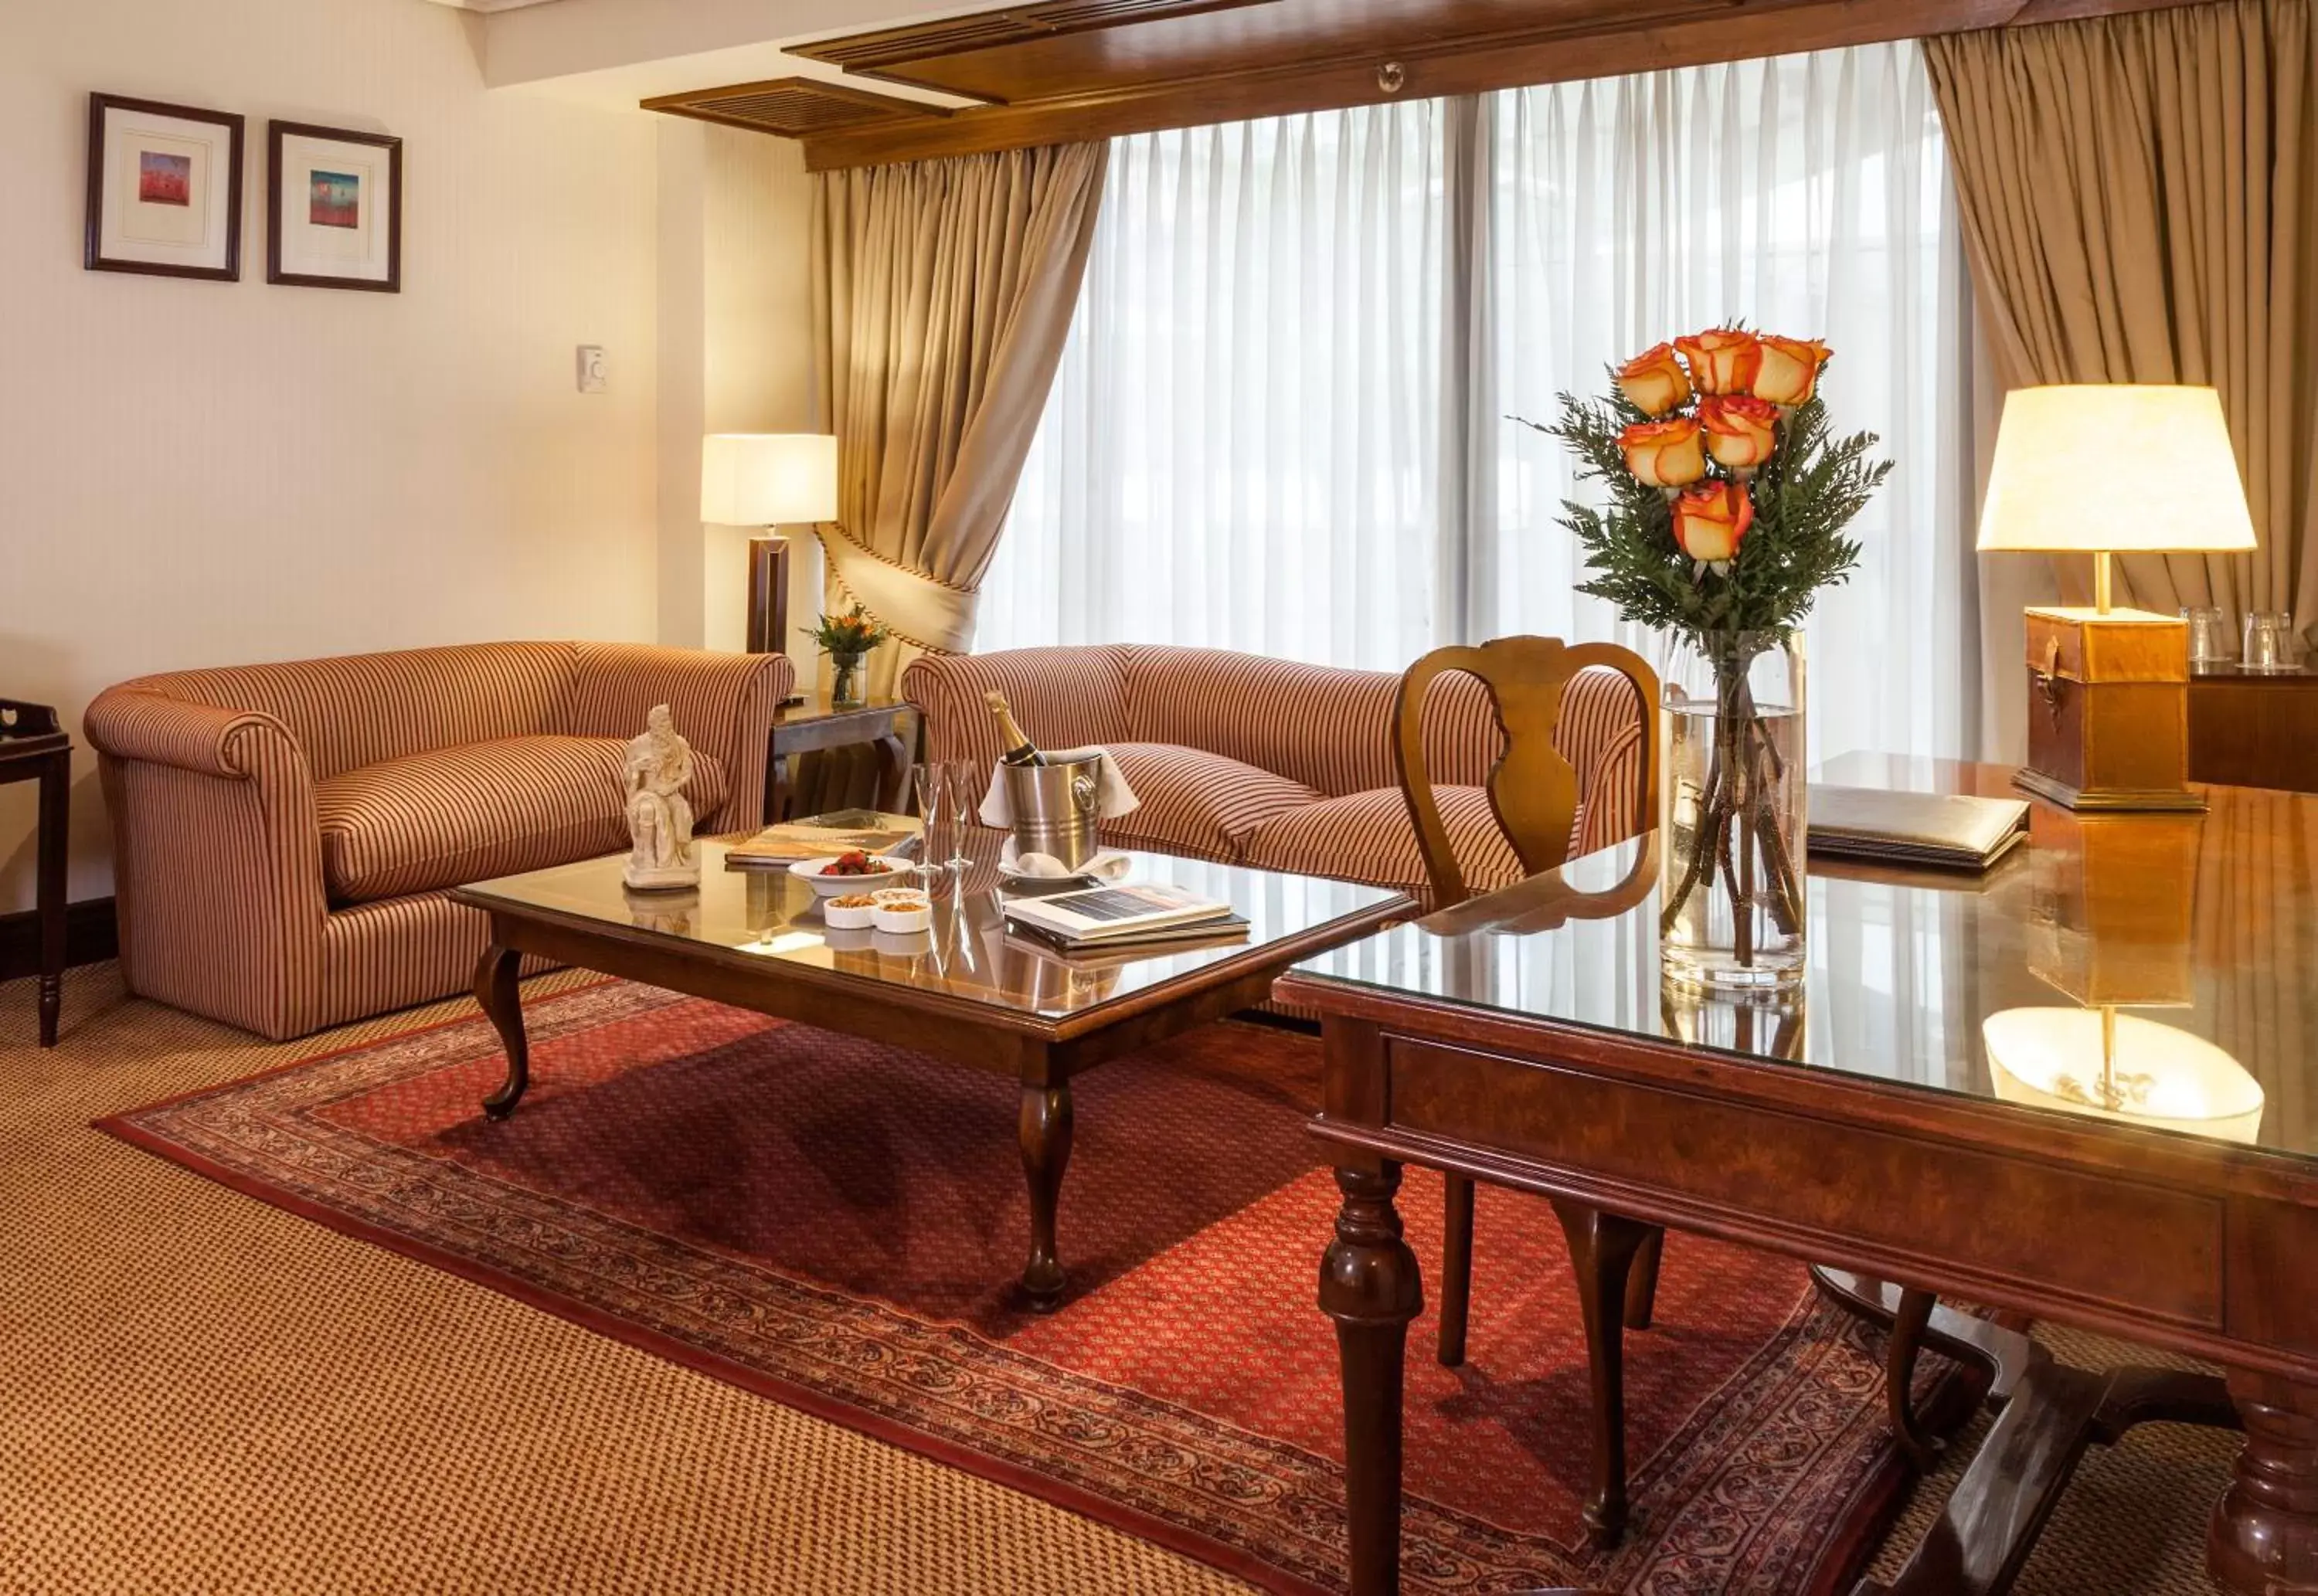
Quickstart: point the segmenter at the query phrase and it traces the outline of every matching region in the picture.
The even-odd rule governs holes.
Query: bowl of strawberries
[[[819,897],[825,898],[870,891],[892,884],[912,869],[905,862],[854,850],[838,856],[801,860],[790,865],[790,874],[806,882]]]

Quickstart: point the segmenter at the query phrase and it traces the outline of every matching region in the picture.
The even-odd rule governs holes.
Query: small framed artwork
[[[269,124],[268,282],[274,283],[399,293],[400,290],[402,142],[399,138],[275,121]]]
[[[243,116],[104,94],[92,94],[84,262],[85,269],[235,282],[240,274]]]

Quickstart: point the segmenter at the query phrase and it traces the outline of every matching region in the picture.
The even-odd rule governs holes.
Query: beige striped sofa
[[[1002,750],[983,695],[1002,690],[1024,731],[1044,747],[1108,746],[1143,804],[1104,828],[1106,840],[1119,846],[1379,884],[1426,897],[1425,870],[1397,777],[1391,738],[1397,674],[1320,667],[1219,650],[1145,645],[1104,645],[920,658],[905,669],[901,691],[924,715],[929,759],[968,759],[985,768]],[[1495,820],[1483,783],[1503,746],[1487,692],[1475,677],[1444,676],[1427,695],[1424,733],[1444,817],[1469,884],[1508,885],[1523,873]],[[1633,687],[1622,675],[1595,668],[1574,678],[1555,740],[1578,773],[1581,802],[1571,843],[1575,854],[1631,836],[1647,762]]]
[[[467,882],[617,851],[626,847],[621,754],[653,705],[665,702],[696,754],[690,794],[702,831],[760,823],[770,724],[793,677],[787,659],[617,644],[546,642],[482,644],[150,676],[105,690],[85,714],[111,814],[122,969],[132,991],[280,1040],[464,990],[487,941],[484,917],[449,901],[445,889]]]

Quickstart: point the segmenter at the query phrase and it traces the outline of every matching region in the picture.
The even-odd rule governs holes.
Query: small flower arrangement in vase
[[[888,640],[891,631],[872,617],[857,602],[846,614],[833,616],[822,613],[813,635],[819,649],[831,657],[832,670],[831,704],[839,709],[858,707],[867,701],[862,667],[867,654]]]
[[[1664,680],[1667,756],[1661,774],[1661,950],[1666,974],[1681,985],[1774,991],[1801,979],[1805,950],[1804,676],[1798,629],[1822,588],[1842,583],[1857,565],[1861,548],[1843,534],[1892,468],[1868,458],[1874,435],[1832,438],[1818,382],[1831,352],[1824,344],[1722,327],[1658,345],[1614,370],[1614,392],[1595,401],[1562,394],[1556,421],[1526,424],[1559,440],[1578,457],[1577,476],[1607,488],[1606,508],[1567,503],[1561,523],[1580,542],[1593,577],[1577,589],[1612,603],[1624,619],[1671,633],[1682,644]]]

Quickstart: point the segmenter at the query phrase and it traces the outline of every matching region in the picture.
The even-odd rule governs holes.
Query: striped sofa
[[[665,702],[696,754],[690,794],[702,831],[758,825],[763,811],[769,727],[793,672],[783,656],[724,655],[634,645],[551,642],[485,644],[149,676],[106,690],[85,714],[111,814],[122,967],[132,991],[280,1040],[464,990],[488,939],[484,916],[450,902],[445,889],[467,882],[622,850],[627,844],[621,755],[653,705]]]
[[[1140,809],[1104,825],[1105,839],[1119,846],[1390,886],[1423,900],[1429,894],[1424,868],[1398,782],[1391,743],[1397,675],[1315,666],[1224,651],[1146,645],[1107,645],[920,658],[905,669],[901,691],[924,715],[929,759],[967,759],[986,769],[1002,750],[984,694],[1003,691],[1024,731],[1044,747],[1107,746],[1142,802]],[[1425,741],[1445,820],[1469,882],[1478,888],[1512,883],[1523,871],[1496,824],[1483,782],[1503,747],[1492,704],[1479,680],[1458,674],[1439,679],[1426,695]],[[1579,774],[1580,803],[1571,852],[1589,851],[1631,835],[1647,758],[1633,688],[1622,675],[1595,668],[1573,680],[1555,741]]]

